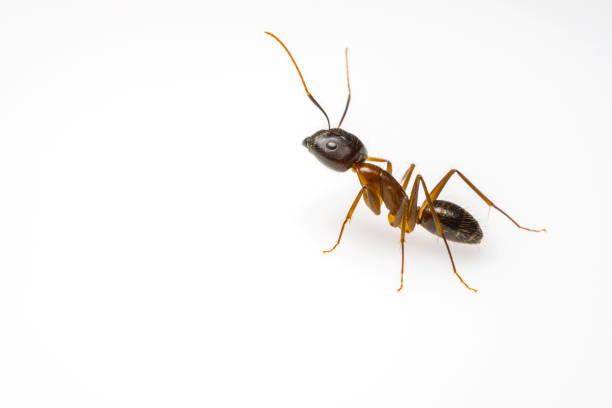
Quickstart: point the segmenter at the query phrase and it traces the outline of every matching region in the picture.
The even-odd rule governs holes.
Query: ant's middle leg
[[[364,193],[364,191],[366,188],[364,185],[360,190],[357,196],[352,204],[342,225],[338,239],[335,245],[329,250],[324,250],[323,253],[329,253],[333,251],[339,244],[341,240],[342,235],[347,222],[351,219],[353,213],[361,197]]]
[[[400,206],[400,211],[402,212],[401,221],[401,252],[402,250],[401,259],[401,277],[400,286],[397,290],[397,293],[401,291],[403,287],[404,267],[404,260],[405,256],[404,252],[404,246],[407,221],[409,216],[408,212],[409,208],[408,204],[405,199]]]
[[[466,177],[458,170],[452,169],[441,179],[431,192],[431,202],[435,201],[450,178],[454,174],[458,174],[467,185],[488,205],[496,209],[506,217],[519,228],[527,231],[538,232],[546,231],[546,229],[532,229],[524,227],[519,224],[511,217],[508,214],[498,207],[488,198]],[[425,207],[425,201],[422,206],[419,215],[421,218]]]
[[[415,163],[411,164],[404,174],[401,179],[402,185],[403,190],[406,190],[407,187],[413,171],[415,167]]]
[[[413,186],[409,199],[405,197],[402,201],[398,211],[400,215],[396,215],[393,226],[399,226],[401,222],[401,248],[402,252],[401,271],[401,276],[400,287],[396,290],[399,292],[403,287],[404,265],[404,248],[405,234],[411,232],[414,228],[416,224],[418,215],[417,203],[418,199],[418,178]],[[414,163],[407,172],[407,173],[411,173],[414,167]]]
[[[387,173],[392,174],[392,165],[390,161],[386,159],[374,157],[369,157],[368,156],[367,161],[378,162],[386,162],[386,169]]]

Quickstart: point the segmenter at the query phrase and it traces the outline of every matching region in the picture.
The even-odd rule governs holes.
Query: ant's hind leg
[[[477,292],[477,290],[469,286],[462,278],[458,273],[455,266],[453,258],[442,227],[436,211],[430,211],[433,216],[434,221],[438,231],[438,235],[442,237],[448,253],[452,266],[454,273],[465,287],[472,291]],[[425,203],[433,208],[433,200],[431,196],[428,191],[424,181],[421,175],[417,175],[415,180],[415,184],[421,183],[426,197]],[[425,205],[421,206],[424,207]]]
[[[333,251],[339,244],[341,240],[342,235],[347,222],[351,219],[353,213],[360,199],[363,194],[366,188],[365,186],[360,189],[360,190],[357,196],[352,204],[344,221],[342,225],[338,239],[335,245],[329,250],[324,250],[323,253],[329,253]]]
[[[545,229],[532,229],[524,227],[519,224],[511,217],[508,214],[498,207],[488,198],[466,177],[458,170],[452,169],[441,179],[431,192],[431,198],[432,202],[436,200],[438,196],[450,178],[454,173],[458,174],[467,185],[488,205],[496,209],[506,217],[519,228],[525,230],[535,232],[542,232],[547,230]],[[425,205],[422,205],[419,217],[421,217],[423,212],[425,208]]]

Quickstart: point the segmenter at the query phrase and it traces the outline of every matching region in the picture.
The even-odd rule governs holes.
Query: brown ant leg
[[[415,164],[411,164],[404,174],[401,179],[402,185],[403,190],[406,190],[407,187],[413,171],[415,167]]]
[[[390,174],[392,174],[392,166],[391,162],[387,160],[382,158],[373,157],[369,157],[368,156],[367,161],[378,162],[385,162],[387,163],[386,168],[386,172]]]
[[[398,226],[401,221],[401,238],[402,254],[401,277],[401,281],[400,288],[396,291],[400,292],[403,287],[404,261],[404,238],[406,233],[410,233],[414,228],[416,224],[418,216],[418,210],[417,206],[418,196],[418,179],[414,184],[411,191],[409,199],[404,198],[401,203],[398,213],[402,213],[402,217],[396,217],[393,226]],[[409,178],[414,168],[414,163],[407,172]]]
[[[466,284],[466,283],[457,272],[451,252],[443,231],[442,227],[437,214],[436,211],[429,211],[433,216],[438,232],[438,235],[442,237],[448,253],[452,265],[453,271],[460,281],[469,289],[477,293],[477,290],[473,288]],[[421,175],[417,175],[415,180],[415,184],[420,182],[424,190],[426,198],[425,203],[431,207],[429,208],[433,208],[433,201],[428,191],[424,181]],[[421,212],[420,217],[422,214],[422,209]]]
[[[360,190],[357,196],[352,204],[344,221],[342,225],[338,239],[336,244],[329,250],[324,250],[323,253],[329,253],[333,251],[339,244],[341,240],[342,235],[347,222],[351,219],[353,213],[358,203],[366,188],[364,185]]]
[[[403,287],[404,265],[404,260],[405,256],[404,252],[404,245],[408,215],[409,206],[407,204],[404,199],[401,205],[399,210],[403,212],[401,223],[401,249],[402,253],[401,262],[401,277],[400,286],[397,290],[397,293],[401,291]]]
[[[512,218],[508,214],[498,207],[489,199],[466,177],[458,170],[452,169],[446,174],[434,188],[431,193],[432,202],[436,200],[438,196],[450,178],[454,173],[458,174],[469,187],[490,207],[494,208],[500,212],[519,228],[525,230],[533,232],[542,232],[547,230],[545,229],[532,229],[524,227],[519,224]],[[422,217],[422,214],[425,207],[426,206],[422,205],[419,217]]]

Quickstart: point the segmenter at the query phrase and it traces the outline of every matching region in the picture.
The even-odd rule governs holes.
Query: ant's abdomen
[[[478,244],[484,235],[478,223],[470,213],[458,205],[448,201],[436,200],[434,203],[434,207],[444,231],[447,240],[457,242],[469,244]],[[420,224],[426,229],[433,234],[438,235],[434,219],[429,211],[424,211]]]

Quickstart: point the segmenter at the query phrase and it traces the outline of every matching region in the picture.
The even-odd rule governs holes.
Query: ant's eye
[[[337,143],[334,141],[328,141],[326,145],[326,148],[330,150],[335,150],[337,147]]]

